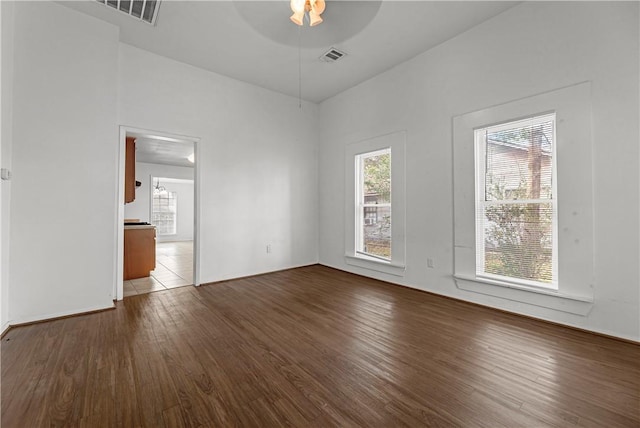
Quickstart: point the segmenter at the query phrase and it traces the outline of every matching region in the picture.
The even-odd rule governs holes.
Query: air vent
[[[120,11],[132,17],[150,24],[154,25],[155,23],[159,7],[160,0],[96,0],[99,2],[109,7]]]
[[[334,48],[331,48],[330,50],[323,54],[320,58],[322,60],[326,62],[335,62],[337,61],[346,55],[346,53],[340,51]]]

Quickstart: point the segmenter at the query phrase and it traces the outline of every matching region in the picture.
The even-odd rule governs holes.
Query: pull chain
[[[301,26],[298,26],[298,58],[299,62],[298,67],[298,81],[299,79],[298,86],[298,87],[299,108],[302,109],[302,99],[301,95],[302,87],[302,77],[301,54]]]

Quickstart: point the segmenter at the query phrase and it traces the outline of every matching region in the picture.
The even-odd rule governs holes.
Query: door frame
[[[199,160],[200,138],[120,125],[119,156],[117,174],[116,206],[117,218],[115,233],[114,267],[115,277],[113,291],[114,300],[123,300],[124,248],[124,186],[125,164],[126,138],[127,134],[134,134],[166,141],[192,143],[194,148],[194,222],[193,245],[193,286],[200,286],[200,235],[200,199],[201,193]]]

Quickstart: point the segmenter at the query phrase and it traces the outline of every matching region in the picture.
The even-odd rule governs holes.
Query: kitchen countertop
[[[140,229],[155,229],[155,226],[153,225],[129,225],[125,224],[124,227],[125,230]]]

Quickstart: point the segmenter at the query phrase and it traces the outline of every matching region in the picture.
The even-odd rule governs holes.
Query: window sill
[[[356,256],[347,254],[345,257],[345,262],[349,265],[372,270],[397,276],[404,276],[405,270],[405,266],[372,258],[368,258],[365,256]]]
[[[564,312],[585,316],[590,312],[593,306],[593,297],[572,295],[549,289],[537,288],[486,278],[477,277],[472,275],[455,274],[454,278],[457,288],[462,290],[503,298],[509,300],[520,302]]]

